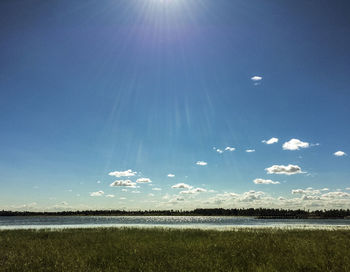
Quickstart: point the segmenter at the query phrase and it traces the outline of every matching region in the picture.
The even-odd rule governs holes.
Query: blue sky
[[[350,4],[346,1],[235,1],[183,0],[57,1],[14,1],[0,2],[0,209],[23,210],[116,209],[189,209],[199,207],[227,207],[350,208],[350,125],[350,52]],[[272,144],[265,143],[273,137],[279,141]],[[200,160],[207,165],[197,165]]]

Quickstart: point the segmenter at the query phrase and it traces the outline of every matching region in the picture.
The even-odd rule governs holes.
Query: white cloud
[[[118,177],[129,177],[134,176],[138,173],[136,172],[135,172],[130,169],[129,170],[123,171],[117,171],[111,172],[107,175]]]
[[[170,198],[170,195],[168,193],[166,194],[162,197],[162,199],[166,200]]]
[[[345,190],[350,190],[350,187],[346,187],[348,188],[345,188]]]
[[[182,202],[186,200],[184,198],[179,196],[176,196],[172,198],[167,202],[175,204],[178,202]]]
[[[108,198],[114,198],[116,196],[112,194],[109,194],[105,196]]]
[[[187,184],[183,183],[179,183],[174,185],[171,187],[174,189],[192,189],[193,187]]]
[[[222,205],[223,203],[227,203],[227,205],[232,206],[232,203],[249,202],[261,201],[261,200],[266,198],[267,197],[264,198],[265,193],[260,191],[257,192],[252,190],[241,194],[239,194],[226,192],[223,194],[218,194],[214,197],[209,198],[209,201],[207,201],[207,204],[211,204]]]
[[[329,192],[325,194],[322,195],[323,198],[349,198],[350,196],[350,194],[346,192],[342,192],[339,191],[335,192]]]
[[[308,195],[304,195],[300,198],[303,200],[307,200],[305,201],[310,200],[320,200],[321,199],[320,196]]]
[[[247,149],[246,152],[249,153],[255,152],[255,149]]]
[[[303,173],[298,165],[293,165],[289,164],[288,166],[282,165],[274,165],[268,168],[265,168],[268,174],[281,174],[290,175]]]
[[[265,193],[260,191],[257,192],[252,190],[251,191],[243,193],[239,199],[241,201],[248,202],[256,200],[260,200],[263,195],[265,195]]]
[[[135,191],[131,191],[131,193],[137,194],[142,193],[140,191],[136,190]]]
[[[123,189],[120,191],[124,192],[128,192],[128,190],[127,189]]]
[[[153,191],[161,191],[163,189],[159,188],[152,188]]]
[[[216,153],[217,152],[220,154],[222,154],[224,151],[220,149],[216,149]]]
[[[98,191],[96,192],[92,192],[91,191],[90,196],[95,197],[99,197],[104,195],[104,192],[102,191]]]
[[[321,193],[321,190],[314,189],[310,187],[309,188],[303,189],[294,189],[292,190],[292,194],[298,194],[313,195],[317,195]]]
[[[260,76],[256,76],[256,75],[252,77],[251,76],[251,80],[255,82],[263,80],[262,79],[262,77]]]
[[[148,196],[150,197],[154,197],[154,194],[153,193],[149,193]]]
[[[175,176],[175,174],[171,174],[171,173],[167,175],[169,178],[174,178]]]
[[[303,142],[298,139],[292,139],[289,141],[284,143],[283,145],[283,149],[286,150],[299,150],[301,148],[307,148],[311,145],[307,142]]]
[[[233,147],[229,147],[229,146],[225,148],[225,151],[229,151],[232,152],[236,150],[237,149]]]
[[[102,182],[99,180],[96,182],[99,184]]]
[[[207,162],[203,161],[197,161],[196,164],[202,166],[206,166],[207,164]]]
[[[263,140],[262,142],[269,145],[272,144],[276,143],[280,140],[277,138],[273,137],[268,140]]]
[[[136,183],[131,181],[132,180],[117,180],[110,184],[110,187],[130,187],[134,188],[136,187]]]
[[[122,197],[118,198],[121,200],[126,200],[128,198]]]
[[[346,154],[346,153],[342,151],[338,151],[333,154],[334,155],[338,157],[345,156]]]
[[[194,191],[199,193],[202,192],[207,192],[207,190],[203,188],[197,188],[193,189]]]
[[[195,189],[190,189],[186,191],[181,191],[180,194],[195,194],[203,192],[207,192],[207,190],[202,188],[193,188]]]
[[[151,183],[152,181],[148,178],[140,178],[135,181],[138,183]]]
[[[255,184],[279,184],[281,183],[277,181],[273,181],[269,179],[264,179],[258,178],[253,181]]]

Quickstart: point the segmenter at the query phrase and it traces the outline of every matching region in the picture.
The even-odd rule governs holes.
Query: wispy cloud
[[[274,165],[270,167],[265,169],[266,170],[268,174],[281,174],[290,175],[303,173],[301,169],[298,165],[292,165],[290,164],[286,166],[284,165]]]
[[[191,189],[194,187],[184,183],[179,183],[174,185],[170,188],[177,189]]]
[[[139,178],[135,181],[138,183],[151,183],[152,182],[151,179],[147,178]]]
[[[105,196],[108,198],[114,198],[116,196],[112,194],[109,194]]]
[[[98,191],[96,192],[92,192],[91,191],[90,196],[95,197],[99,197],[104,195],[104,192],[102,191]]]
[[[134,188],[136,187],[136,183],[131,181],[132,180],[117,180],[110,184],[110,187],[130,187]]]
[[[117,171],[111,172],[107,175],[118,177],[129,177],[134,176],[138,173],[136,172],[135,172],[130,169],[129,170],[123,171]]]
[[[200,166],[206,166],[207,164],[207,162],[203,161],[197,161],[196,164]]]
[[[255,184],[279,184],[281,183],[277,181],[273,181],[269,179],[264,179],[258,178],[253,181]]]
[[[273,137],[268,140],[263,140],[262,142],[269,145],[271,144],[278,143],[279,139],[274,137]]]
[[[333,155],[339,157],[347,155],[346,154],[346,153],[342,151],[338,151],[334,153],[333,154]]]
[[[229,151],[232,152],[236,150],[236,148],[227,146],[225,149],[225,151]]]
[[[216,152],[220,154],[222,154],[224,151],[220,149],[216,149]]]
[[[153,191],[161,191],[163,189],[159,188],[155,187],[157,188],[152,188]]]
[[[255,82],[261,81],[262,79],[262,77],[260,76],[254,75],[256,76],[251,77],[251,80]]]
[[[312,195],[316,195],[321,193],[321,190],[315,189],[314,189],[311,187],[304,189],[294,189],[292,190],[292,194],[303,194]]]
[[[298,150],[302,148],[307,148],[311,145],[307,142],[302,142],[301,140],[292,138],[290,141],[284,143],[282,147],[283,147],[284,150]]]
[[[265,194],[264,192],[258,191],[258,192],[251,190],[251,191],[243,193],[240,197],[239,200],[244,202],[248,202],[258,200],[260,200],[262,196],[266,195]]]
[[[170,174],[166,175],[170,178],[174,178],[175,176],[175,174],[168,173]]]
[[[207,192],[207,190],[202,188],[193,188],[195,189],[190,189],[185,191],[181,191],[180,194],[195,194],[205,192]]]
[[[251,153],[255,152],[255,149],[247,149],[246,151],[247,153]]]

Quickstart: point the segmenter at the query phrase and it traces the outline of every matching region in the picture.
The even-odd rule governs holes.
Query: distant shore
[[[49,212],[47,211],[42,212],[24,211],[0,211],[0,216],[239,216],[254,217],[260,219],[350,219],[350,209],[344,210],[345,209],[336,210],[321,210],[309,211],[298,209],[300,210],[270,209],[261,208],[257,209],[250,208],[246,209],[197,209],[189,211],[177,210],[148,210],[142,211],[140,210],[136,211],[114,210],[96,210],[74,211]]]

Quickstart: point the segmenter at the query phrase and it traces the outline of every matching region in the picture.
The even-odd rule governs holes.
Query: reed
[[[323,271],[350,271],[350,231],[346,230],[329,231],[321,230],[280,230],[273,229],[222,231],[151,229],[123,228],[97,228],[95,229],[36,230],[12,230],[0,231],[0,271],[135,271],[245,271]]]

